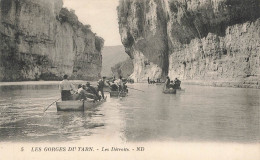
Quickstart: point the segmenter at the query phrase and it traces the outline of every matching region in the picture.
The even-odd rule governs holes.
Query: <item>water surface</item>
[[[51,85],[34,85],[0,86],[0,141],[9,142],[58,142],[92,139],[96,137],[113,136],[125,142],[170,141],[187,142],[224,142],[255,143],[259,142],[260,128],[259,120],[260,114],[259,105],[260,90],[252,89],[230,88],[218,88],[202,86],[194,86],[190,85],[184,86],[186,92],[179,92],[175,95],[166,95],[161,92],[162,86],[158,85],[138,84],[129,85],[129,87],[146,91],[144,92],[129,89],[129,96],[124,98],[110,98],[107,93],[108,100],[100,106],[84,112],[57,112],[55,105],[51,106],[44,114],[44,108],[60,97],[59,96],[58,85]]]

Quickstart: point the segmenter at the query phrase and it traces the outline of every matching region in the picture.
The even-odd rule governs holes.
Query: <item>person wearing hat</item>
[[[103,78],[98,81],[98,88],[97,92],[99,92],[100,90],[103,100],[104,98],[105,100],[104,93],[103,89],[105,85],[105,81],[106,77],[102,77]]]
[[[61,93],[61,97],[62,101],[65,101],[72,100],[72,96],[70,91],[72,90],[75,91],[75,87],[68,79],[68,75],[64,75],[63,77],[63,81],[61,81],[59,85],[59,89]]]

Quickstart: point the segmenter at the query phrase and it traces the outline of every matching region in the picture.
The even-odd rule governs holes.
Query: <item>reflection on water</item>
[[[44,108],[60,97],[57,85],[2,86],[0,88],[0,141],[9,141],[13,142],[22,141],[33,141],[37,142],[42,141],[65,141],[78,140],[92,138],[97,134],[102,135],[113,134],[118,137],[123,141],[135,142],[146,141],[215,141],[253,143],[259,142],[259,114],[259,105],[260,90],[251,89],[229,88],[219,88],[195,86],[184,86],[186,92],[180,92],[175,95],[166,95],[162,94],[160,85],[135,84],[130,87],[144,90],[145,93],[129,89],[129,96],[121,99],[112,99],[108,98],[107,102],[96,108],[83,112],[57,112],[55,104],[45,113],[43,113]]]

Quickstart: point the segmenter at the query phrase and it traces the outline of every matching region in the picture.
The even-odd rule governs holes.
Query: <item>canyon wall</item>
[[[78,19],[74,12],[70,11],[65,8],[62,8],[63,4],[62,0],[0,0],[0,9],[1,7],[0,17],[0,81],[36,80],[39,79],[47,80],[60,79],[64,74],[68,74],[71,79],[84,79],[93,80],[99,78],[102,65],[102,57],[101,52],[104,42],[104,40],[91,31],[89,25],[83,25]]]
[[[235,85],[241,85],[259,88],[260,70],[260,0],[121,0],[118,9],[119,28],[122,42],[125,47],[128,54],[133,60],[134,66],[134,73],[131,75],[135,80],[144,81],[149,77],[154,79],[159,78],[164,78],[168,74],[171,79],[177,77],[185,81],[218,82],[239,82]]]
[[[123,61],[118,63],[112,67],[111,66],[112,75],[116,77],[117,78],[121,76],[124,78],[128,78],[133,72],[133,63],[132,59],[128,58],[126,59],[128,60]]]

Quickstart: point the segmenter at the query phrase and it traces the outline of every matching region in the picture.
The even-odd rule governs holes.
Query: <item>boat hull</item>
[[[103,90],[105,92],[110,92],[110,88],[108,87],[104,87]]]
[[[64,101],[56,102],[57,111],[82,111],[92,108],[101,104],[106,101],[104,100],[100,100],[102,101],[93,102],[95,101]]]
[[[176,94],[176,89],[167,89],[163,90],[163,93],[166,94]]]
[[[177,89],[177,92],[185,92],[185,89]]]
[[[127,95],[127,93],[125,92],[111,91],[110,92],[110,97],[126,97]]]

